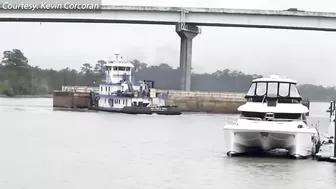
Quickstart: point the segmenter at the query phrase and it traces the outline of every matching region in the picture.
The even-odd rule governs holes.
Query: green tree
[[[134,66],[134,71],[137,72],[141,70],[145,70],[147,68],[147,64],[146,63],[142,63],[138,60],[134,59],[136,60],[131,61],[131,62]]]
[[[94,73],[102,75],[104,74],[104,66],[106,63],[107,62],[103,60],[99,60],[99,62],[98,60],[94,68]]]
[[[0,63],[0,93],[10,96],[16,95],[35,94],[50,94],[55,90],[61,89],[62,85],[93,86],[97,86],[100,80],[104,78],[104,74],[103,65],[107,63],[103,60],[98,60],[93,69],[89,63],[84,64],[77,70],[69,67],[60,70],[48,69],[42,69],[38,67],[33,67],[28,64],[28,59],[19,49],[14,49],[10,51],[4,51],[2,60]],[[236,92],[245,93],[248,89],[252,80],[263,76],[256,74],[246,74],[237,70],[224,69],[211,73],[206,73],[198,74],[192,73],[191,80],[191,89],[194,91],[208,91],[231,92]],[[180,75],[179,68],[175,69],[164,63],[158,65],[148,66],[147,64],[135,59],[131,62],[135,68],[134,76],[137,79],[134,81],[145,80],[151,80],[155,81],[155,88],[162,89],[180,89]],[[306,84],[298,87],[302,96],[313,101],[325,101],[336,100],[336,89],[333,87],[328,87]]]
[[[27,67],[28,65],[28,60],[24,55],[19,49],[14,49],[11,51],[4,51],[3,54],[2,65],[6,66],[23,67]]]
[[[88,74],[92,73],[92,66],[88,63],[84,63],[81,68],[81,72],[86,75],[90,75]]]
[[[24,55],[19,49],[14,49],[11,51],[4,51],[3,53],[3,57],[1,62],[2,68],[4,75],[4,81],[8,82],[7,83],[7,89],[2,93],[6,93],[7,95],[14,94],[12,95],[21,94],[26,94],[31,93],[31,89],[32,87],[30,81],[32,80],[30,72],[31,68],[28,63],[28,60]]]

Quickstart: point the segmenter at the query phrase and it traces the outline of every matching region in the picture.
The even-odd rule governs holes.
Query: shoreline
[[[0,93],[0,97],[3,98],[53,98],[53,94],[36,95],[16,95],[11,97],[1,94]]]
[[[0,94],[0,97],[3,98],[53,98],[53,94],[49,94],[33,95],[17,95],[10,97],[3,94]],[[324,101],[314,100],[310,100],[310,102],[319,103],[328,103],[331,101]]]

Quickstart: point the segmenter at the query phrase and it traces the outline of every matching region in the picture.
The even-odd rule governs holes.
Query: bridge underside
[[[176,25],[178,22],[174,22],[150,21],[140,20],[136,21],[124,20],[99,19],[87,19],[79,18],[81,19],[65,18],[6,18],[0,17],[0,22],[43,22],[66,23],[104,23],[127,24],[136,24],[159,25]],[[234,27],[249,28],[272,29],[298,30],[313,31],[319,31],[336,32],[336,22],[335,24],[335,28],[331,27],[312,27],[306,26],[274,25],[251,24],[242,24],[226,23],[228,24],[222,23],[206,23],[188,22],[188,24],[199,26],[203,26],[224,27]]]

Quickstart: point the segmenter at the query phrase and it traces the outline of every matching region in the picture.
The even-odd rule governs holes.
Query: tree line
[[[103,60],[98,60],[95,64],[84,63],[79,71],[68,67],[60,70],[48,69],[42,69],[36,66],[31,66],[27,58],[22,51],[18,49],[14,49],[9,51],[4,51],[2,60],[0,64],[0,93],[8,96],[23,95],[31,95],[52,94],[53,91],[61,89],[62,85],[93,86],[98,86],[100,81],[104,78],[104,73],[103,66],[107,62]],[[230,92],[245,93],[248,89],[252,80],[263,76],[255,74],[248,74],[235,70],[226,69],[210,73],[196,74],[192,74],[191,79],[191,91],[207,91]],[[138,60],[134,60],[130,62],[135,66],[134,80],[151,80],[155,81],[155,88],[162,89],[180,89],[180,75],[179,68],[175,69],[164,62],[158,65],[150,66]],[[330,101],[336,99],[336,90],[331,87],[327,87],[305,84],[298,87],[302,96],[313,101]]]

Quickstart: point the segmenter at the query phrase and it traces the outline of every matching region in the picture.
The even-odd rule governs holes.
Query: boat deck
[[[320,149],[319,153],[316,154],[315,158],[317,161],[321,161],[336,162],[336,157],[334,156],[334,152],[335,144],[333,143],[329,143],[327,144],[323,144]]]

